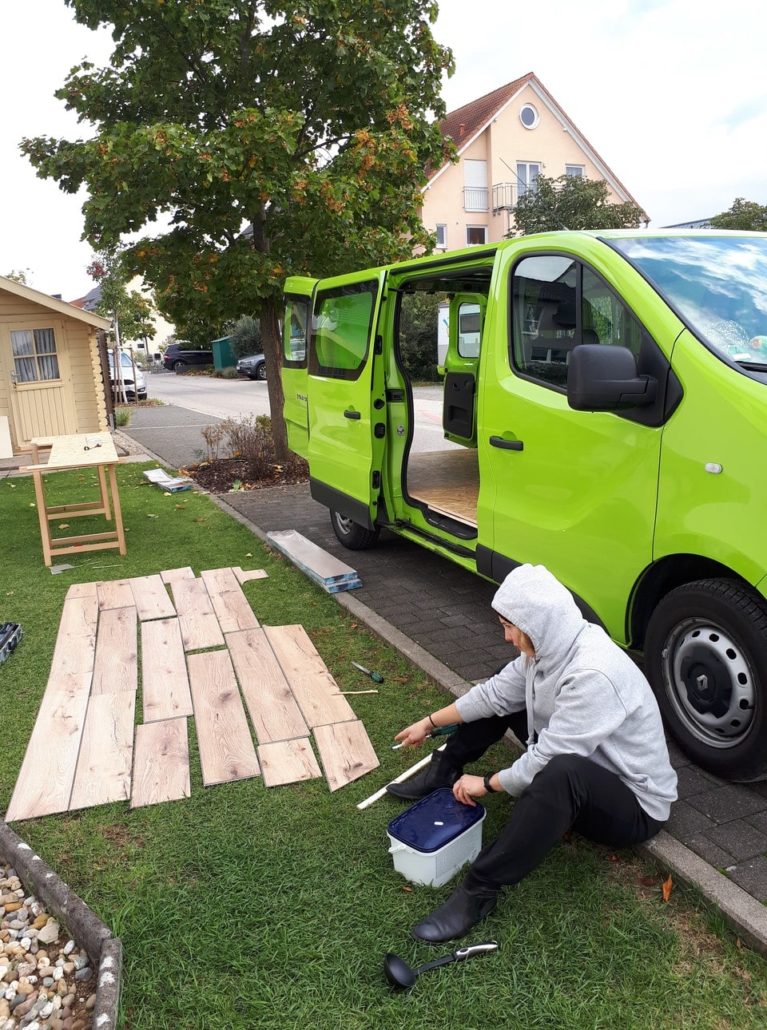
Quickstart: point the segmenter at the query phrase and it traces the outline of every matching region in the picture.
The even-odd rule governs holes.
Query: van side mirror
[[[601,344],[581,344],[572,350],[568,369],[567,388],[568,405],[575,410],[588,411],[608,411],[652,404],[656,400],[658,382],[654,377],[638,375],[635,355],[626,347]]]

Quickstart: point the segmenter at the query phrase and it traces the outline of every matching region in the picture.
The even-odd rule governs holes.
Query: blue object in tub
[[[389,834],[404,844],[422,853],[436,852],[484,818],[485,808],[479,803],[472,807],[461,803],[455,799],[451,788],[443,787],[418,801],[405,811],[390,821],[388,825]]]

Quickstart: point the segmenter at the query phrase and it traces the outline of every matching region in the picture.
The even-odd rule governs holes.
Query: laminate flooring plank
[[[136,726],[131,803],[131,809],[189,797],[191,792],[187,724],[186,718],[180,717]]]
[[[210,651],[188,656],[190,680],[204,784],[209,785],[256,776],[260,771],[247,720],[238,689],[231,660],[226,651]]]
[[[97,592],[98,582],[90,582],[86,583],[74,584],[69,587],[66,595],[66,599],[73,598],[92,597],[97,596]]]
[[[176,580],[172,583],[173,599],[178,613],[184,649],[187,651],[224,645],[224,639],[207,589],[202,579],[193,578]]]
[[[88,706],[69,808],[73,810],[130,799],[130,790],[134,732],[135,692],[123,691],[91,696]]]
[[[49,678],[48,690],[61,678],[65,679],[71,674],[87,673],[90,677],[94,669],[97,624],[98,620],[98,605],[97,596],[67,598],[64,603]]]
[[[306,722],[310,728],[328,724],[355,720],[356,716],[345,698],[340,695],[338,686],[301,625],[287,625],[278,627],[265,627],[266,635],[297,701]]]
[[[265,744],[258,747],[258,756],[265,785],[271,787],[321,777],[322,773],[308,738],[302,738]]]
[[[62,812],[68,809],[86,715],[91,683],[91,672],[58,674],[53,684],[49,681],[26,751],[5,818],[8,822]]]
[[[259,627],[259,623],[250,606],[231,568],[215,570],[206,570],[201,573],[221,628],[225,634]]]
[[[160,575],[156,575],[134,578],[129,580],[135,600],[135,604],[141,621],[173,617],[176,613]]]
[[[133,607],[135,604],[130,582],[125,579],[120,580],[104,581],[97,584],[99,604],[99,610],[103,611],[108,609]]]
[[[149,621],[141,624],[143,717],[144,724],[173,719],[180,716],[191,716],[193,711],[179,618]]]
[[[281,667],[274,654],[263,629],[252,629],[226,635],[226,641],[258,741],[261,745],[293,738],[308,737],[309,730]]]
[[[202,570],[201,576],[211,594],[215,593],[219,593],[236,589],[239,584],[232,568],[230,567],[210,570]]]
[[[164,584],[172,584],[176,581],[182,579],[191,579],[195,578],[194,573],[191,567],[188,566],[160,572],[161,578]]]
[[[138,680],[137,614],[134,606],[122,608],[110,608],[101,612],[99,619],[92,690],[94,696],[121,691],[136,691]]]
[[[331,792],[335,791],[366,774],[380,764],[362,722],[358,721],[316,727],[314,732],[322,763]]]
[[[232,567],[232,569],[238,582],[242,584],[246,582],[268,578],[268,573],[264,570],[260,569],[254,570],[244,570],[240,567]]]

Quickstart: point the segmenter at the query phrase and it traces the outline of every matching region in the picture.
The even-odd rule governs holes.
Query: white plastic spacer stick
[[[433,752],[402,773],[388,783],[398,783],[407,779],[426,765],[431,759],[434,752]],[[357,810],[363,810],[370,806],[379,799],[386,793],[387,784],[381,789],[363,801],[357,804]],[[444,744],[434,751],[442,751],[446,745]]]

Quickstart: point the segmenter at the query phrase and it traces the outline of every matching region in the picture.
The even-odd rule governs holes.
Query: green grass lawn
[[[443,953],[411,940],[408,929],[451,890],[410,887],[393,869],[384,830],[401,806],[386,797],[363,813],[354,806],[415,760],[413,753],[389,750],[394,732],[446,701],[445,694],[427,677],[356,622],[329,597],[201,495],[187,493],[165,496],[141,479],[142,465],[125,465],[119,473],[129,549],[125,559],[110,550],[70,559],[77,569],[55,577],[43,566],[30,479],[0,480],[0,618],[22,622],[26,639],[0,671],[0,812],[7,806],[45,686],[64,596],[70,583],[147,574],[190,563],[196,572],[230,564],[266,568],[270,578],[243,587],[259,619],[266,624],[303,623],[342,689],[363,689],[371,685],[349,665],[353,658],[386,676],[379,694],[350,698],[381,760],[381,768],[331,795],[324,780],[267,790],[259,779],[203,788],[194,728],[190,719],[192,798],[132,812],[123,803],[13,825],[124,941],[125,957],[122,1014],[125,1027],[359,1030],[392,1028],[478,1030],[501,1028],[762,1028],[767,1022],[767,964],[739,944],[690,891],[676,885],[667,905],[660,898],[660,875],[628,851],[615,855],[574,838],[558,847],[540,869],[507,895],[494,913],[466,942],[497,938],[501,951],[424,975],[408,995],[392,995],[382,978],[382,955],[392,949],[414,965]],[[96,477],[87,472],[50,475],[50,503],[77,500]],[[488,799],[485,841],[498,830],[510,803],[501,796]],[[508,757],[501,744],[486,765],[498,768]]]

